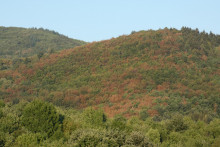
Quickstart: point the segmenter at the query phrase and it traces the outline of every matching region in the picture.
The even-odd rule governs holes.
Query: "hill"
[[[201,32],[184,27],[180,30],[174,29],[164,29],[155,31],[151,30],[146,31],[134,32],[130,35],[125,35],[105,41],[89,43],[89,44],[42,57],[39,62],[23,63],[16,67],[6,70],[2,70],[0,74],[1,98],[7,101],[16,101],[20,99],[32,100],[35,99],[42,99],[53,103],[59,106],[73,107],[79,109],[91,106],[103,108],[110,117],[119,114],[129,117],[134,115],[138,115],[144,119],[149,116],[154,116],[154,120],[159,120],[169,118],[174,114],[178,112],[184,115],[191,115],[195,119],[202,119],[209,121],[216,117],[219,117],[220,111],[220,72],[219,68],[220,42],[220,36],[210,33]]]
[[[27,29],[26,28],[8,27],[0,27],[0,58],[5,57],[9,58],[16,57],[26,57],[42,53],[57,51],[59,50],[72,48],[76,46],[79,46],[85,44],[85,42],[69,38],[56,32],[41,28],[39,29],[35,28],[31,28]]]

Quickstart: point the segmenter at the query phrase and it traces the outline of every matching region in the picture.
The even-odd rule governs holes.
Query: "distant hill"
[[[210,33],[201,32],[184,27],[180,30],[167,28],[155,31],[151,30],[147,31],[133,32],[131,35],[123,36],[104,41],[91,43],[68,50],[64,50],[59,53],[49,55],[44,57],[36,63],[21,63],[18,68],[2,71],[0,75],[1,97],[8,100],[24,98],[29,100],[37,98],[52,102],[57,105],[69,107],[82,108],[89,106],[94,106],[103,108],[108,115],[122,114],[128,117],[134,115],[142,114],[144,117],[149,115],[156,116],[158,120],[162,118],[168,118],[173,114],[177,112],[183,114],[191,114],[198,118],[203,117],[207,119],[220,116],[220,70],[219,66],[220,60],[220,36]]]
[[[0,27],[0,57],[26,57],[42,53],[57,51],[59,50],[72,48],[76,46],[80,46],[86,43],[82,41],[69,38],[56,32],[41,28],[37,29],[38,28],[33,28],[25,29],[27,28],[7,27]]]

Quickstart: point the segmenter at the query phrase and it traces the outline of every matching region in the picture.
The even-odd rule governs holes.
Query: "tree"
[[[132,132],[131,133],[131,134],[127,136],[126,141],[125,140],[126,145],[133,146],[144,146],[149,147],[153,146],[152,144],[145,135],[140,132],[134,131]]]
[[[186,124],[183,119],[183,116],[178,114],[179,115],[175,115],[168,123],[167,126],[167,130],[172,131],[176,131],[177,132],[187,130],[188,126]]]
[[[5,139],[5,134],[2,132],[0,132],[0,147],[4,147],[5,145],[6,140]]]
[[[16,114],[8,113],[0,119],[0,132],[5,132],[5,133],[9,132],[7,133],[12,133],[18,129],[19,127],[19,119],[17,115]]]
[[[210,123],[207,129],[209,133],[209,134],[213,136],[213,138],[217,138],[220,137],[220,127],[219,123],[220,125],[220,120],[219,119],[215,119],[211,122]]]
[[[158,145],[160,142],[160,134],[158,130],[156,129],[149,128],[151,129],[148,131],[146,136],[148,137],[151,142]]]
[[[215,139],[213,145],[212,143],[212,147],[218,147],[220,144],[220,137],[219,137]]]
[[[0,111],[0,120],[3,116],[3,112],[1,108]]]
[[[91,107],[90,107],[86,109],[85,109],[83,113],[83,117],[86,123],[87,126],[88,124],[91,128],[91,126],[96,127],[102,127],[106,121],[107,119],[106,115],[104,114],[103,110],[100,109],[96,110]]]
[[[28,134],[23,134],[17,137],[14,145],[20,147],[26,147],[31,146],[35,147],[33,146],[38,146],[38,144],[43,140],[43,136],[42,138],[41,134],[37,133],[36,134],[32,133],[26,133]]]
[[[5,105],[3,101],[1,99],[0,101],[0,108],[4,107]]]
[[[143,109],[140,113],[139,115],[141,120],[145,121],[149,116],[148,111],[148,109]]]
[[[41,56],[42,58],[44,54],[43,52],[39,52],[37,55],[40,60]]]
[[[58,129],[59,131],[60,125],[61,123],[59,119],[60,119],[59,115],[56,111],[55,107],[52,104],[48,103],[38,100],[34,100],[34,101],[28,104],[24,109],[23,115],[22,118],[22,122],[25,127],[31,131],[35,133],[39,132],[42,133],[46,133],[48,137],[52,136]]]
[[[27,57],[26,57],[24,61],[25,64],[27,64],[31,62],[31,59]]]
[[[120,130],[121,131],[126,129],[127,128],[126,119],[121,115],[116,115],[112,121],[111,124],[111,128],[115,130]]]

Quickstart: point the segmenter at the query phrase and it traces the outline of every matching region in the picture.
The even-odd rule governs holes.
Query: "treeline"
[[[40,100],[35,100],[31,102],[24,101],[9,103],[0,102],[0,146],[4,147],[19,146],[23,147],[26,146],[43,146],[47,147],[52,146],[98,146],[140,146],[145,147],[162,146],[189,146],[193,147],[204,146],[218,147],[220,143],[220,119],[215,119],[208,123],[200,120],[194,121],[188,116],[183,116],[177,113],[170,118],[162,121],[154,121],[150,116],[144,119],[140,117],[134,117],[127,119],[120,115],[117,115],[113,118],[108,118],[102,110],[97,108],[96,109],[89,107],[82,111],[78,111],[73,109],[65,109],[60,107],[56,107],[50,103],[44,102]]]

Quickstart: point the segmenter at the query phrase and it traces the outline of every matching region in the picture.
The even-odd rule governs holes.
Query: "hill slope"
[[[101,107],[105,110],[110,117],[116,114],[122,114],[129,117],[130,116],[139,114],[143,117],[151,116],[157,116],[157,119],[168,118],[174,113],[190,114],[207,119],[211,117],[219,117],[220,111],[220,72],[219,68],[220,42],[220,36],[209,33],[201,32],[187,28],[182,28],[181,30],[171,29],[166,29],[155,31],[142,31],[126,36],[121,36],[117,38],[105,41],[91,43],[86,45],[69,50],[62,51],[58,54],[53,54],[47,57],[42,58],[38,63],[22,64],[17,69],[2,71],[0,77],[2,77],[1,84],[1,97],[7,100],[24,98],[29,100],[38,98],[55,103],[56,105],[69,106],[77,108],[83,108],[91,105]]]
[[[56,32],[47,30],[48,29],[41,29],[43,28],[37,29],[33,28],[29,29],[12,27],[0,27],[0,57],[26,57],[37,54],[42,53],[55,51],[63,49],[67,49],[71,48],[85,44],[85,42],[69,38]]]

